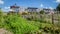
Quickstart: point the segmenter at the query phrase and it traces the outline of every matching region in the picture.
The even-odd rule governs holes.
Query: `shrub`
[[[41,9],[40,14],[44,14],[44,10],[42,10]]]
[[[38,30],[38,27],[32,24],[30,24],[32,23],[23,18],[18,16],[19,15],[13,14],[15,15],[7,15],[5,18],[5,24],[4,22],[2,26],[7,29],[9,29],[15,34],[24,34],[25,32],[29,32],[34,30]]]

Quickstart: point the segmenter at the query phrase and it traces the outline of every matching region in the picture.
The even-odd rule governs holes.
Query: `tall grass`
[[[13,34],[31,34],[31,31],[36,31],[36,32],[32,32],[32,34],[34,34],[35,33],[36,34],[36,32],[38,32],[38,30],[40,31],[42,29],[44,32],[51,32],[53,29],[52,29],[53,27],[52,27],[53,25],[49,23],[44,23],[40,21],[39,19],[36,18],[36,19],[34,19],[32,21],[30,21],[26,19],[21,17],[19,14],[16,13],[10,13],[8,15],[5,15],[2,12],[0,12],[0,28],[4,28],[14,33]],[[60,29],[58,31],[60,32]],[[54,27],[56,27],[54,26]],[[37,19],[37,20],[36,19]],[[43,20],[42,20],[43,21]],[[56,29],[55,29],[56,30]],[[40,33],[41,33],[41,32]],[[43,32],[42,32],[43,33]]]
[[[21,17],[16,14],[12,15],[10,15],[4,16],[4,23],[1,23],[0,21],[0,26],[10,30],[13,32],[15,33],[13,34],[23,34],[27,32],[33,31],[34,30],[38,30],[38,27],[30,23],[32,22],[28,21],[25,19]],[[2,19],[2,21],[3,21],[3,20]]]

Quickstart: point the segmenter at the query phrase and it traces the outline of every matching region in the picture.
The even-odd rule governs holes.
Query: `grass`
[[[16,15],[8,15],[8,16],[4,18],[4,23],[0,23],[0,27],[4,28],[9,29],[13,32],[15,33],[13,34],[24,34],[26,32],[34,30],[38,30],[38,27],[30,23],[30,22],[23,18]]]
[[[36,34],[37,31],[38,33],[43,33],[43,32],[46,32],[48,31],[51,32],[53,27],[52,26],[56,27],[52,24],[47,22],[46,23],[43,20],[40,21],[39,19],[36,20],[36,19],[34,19],[29,21],[29,20],[27,20],[27,19],[23,18],[19,15],[18,14],[10,14],[6,16],[5,15],[1,15],[1,17],[0,17],[0,28],[4,28],[14,33],[13,34],[29,34],[31,33],[34,34],[35,33]],[[42,28],[43,32],[39,32]],[[32,31],[35,31],[35,32],[32,32]],[[60,32],[60,30],[58,30]],[[3,17],[1,18],[1,17]],[[41,22],[41,21],[43,21]],[[57,27],[57,28],[59,28]],[[35,21],[34,20],[35,20]],[[45,31],[46,30],[46,31]]]

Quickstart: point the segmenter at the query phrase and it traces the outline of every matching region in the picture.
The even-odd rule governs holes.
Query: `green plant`
[[[41,9],[40,14],[44,14],[44,10],[42,10]]]
[[[60,14],[60,4],[58,4],[59,5],[55,8],[59,11]]]
[[[29,31],[38,30],[38,27],[32,24],[30,23],[32,22],[30,22],[25,19],[21,17],[16,14],[12,15],[8,15],[5,17],[5,21],[4,26],[5,24],[4,28],[9,29],[15,34],[24,34],[24,33]]]
[[[57,30],[56,28],[58,28],[56,26],[52,24],[47,22],[48,23],[45,23],[44,18],[43,16],[41,20],[41,18],[37,18],[36,15],[33,17],[28,18],[26,19],[21,17],[19,14],[15,13],[11,13],[7,15],[4,15],[2,11],[1,13],[0,16],[1,14],[0,19],[0,28],[4,28],[14,33],[15,34],[29,34],[33,33],[31,34],[40,33],[46,32],[50,33],[48,32],[53,33],[52,31],[54,30],[51,28],[55,27],[54,29],[55,31],[53,32],[59,33],[60,31],[60,26]],[[39,32],[40,30],[41,32]],[[28,20],[27,21],[27,19],[28,19]],[[54,27],[52,27],[52,26],[53,26]],[[41,30],[42,30],[43,31],[41,31]],[[44,31],[45,30],[47,31]]]

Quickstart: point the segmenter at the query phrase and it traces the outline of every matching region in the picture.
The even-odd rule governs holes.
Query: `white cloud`
[[[10,7],[6,7],[3,9],[10,9]]]
[[[2,10],[6,12],[10,11],[10,7],[4,7]]]
[[[40,7],[43,7],[43,4],[41,4]]]
[[[56,0],[56,2],[60,3],[60,0]]]
[[[49,7],[49,9],[54,9],[51,7]]]
[[[52,7],[44,7],[47,9],[55,9]]]
[[[4,4],[4,1],[0,0],[0,4]]]

